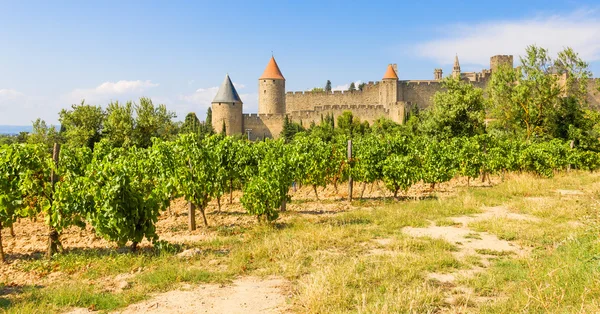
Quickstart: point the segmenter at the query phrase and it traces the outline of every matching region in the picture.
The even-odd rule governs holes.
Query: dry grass
[[[16,284],[8,278],[0,279],[0,311],[11,313],[59,312],[75,306],[110,311],[147,298],[154,292],[172,290],[183,283],[228,282],[238,276],[283,276],[292,283],[292,296],[289,300],[295,312],[319,313],[478,312],[504,313],[525,312],[600,312],[600,249],[597,198],[600,194],[600,175],[579,172],[558,175],[552,179],[543,179],[524,174],[508,176],[504,182],[492,187],[456,187],[453,195],[417,201],[370,200],[347,203],[330,199],[323,202],[297,201],[292,203],[292,211],[283,213],[281,221],[273,225],[256,225],[243,218],[239,224],[233,220],[209,229],[204,240],[190,240],[172,250],[156,251],[148,249],[137,254],[124,253],[115,249],[74,251],[48,261],[37,259],[25,260],[13,266],[21,271],[35,273],[46,280],[44,286]],[[457,247],[441,239],[415,238],[402,233],[403,226],[422,227],[432,224],[455,225],[450,218],[478,213],[486,206],[505,205],[511,212],[532,215],[540,219],[534,221],[499,218],[475,221],[466,226],[474,231],[464,240],[476,239],[479,232],[488,232],[515,244],[532,248],[532,253],[526,256],[487,251],[457,259]],[[473,268],[480,269],[471,276],[459,276],[455,282],[441,282],[427,279],[429,274],[448,274],[464,272]],[[129,274],[130,287],[121,291],[108,291],[105,283],[121,274]],[[190,248],[202,249],[202,254],[186,259],[178,258],[174,252]],[[180,225],[186,221],[183,216],[180,222],[175,221],[168,227],[174,232],[184,232]],[[557,189],[582,191],[583,194],[560,194]],[[336,214],[325,209],[346,204]],[[309,205],[311,212],[302,212]],[[229,214],[225,205],[223,216]],[[472,295],[459,292],[471,291]]]

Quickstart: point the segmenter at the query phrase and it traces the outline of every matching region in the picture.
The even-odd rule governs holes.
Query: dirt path
[[[192,290],[177,290],[158,295],[144,302],[131,305],[124,310],[116,313],[241,313],[285,313],[289,308],[286,303],[285,291],[289,289],[289,283],[283,279],[274,277],[263,280],[253,277],[246,277],[235,280],[233,284],[224,286],[214,285],[203,285]]]
[[[148,300],[131,305],[124,309],[112,313],[132,314],[137,313],[165,313],[169,314],[198,313],[221,313],[242,314],[263,313],[270,314],[290,312],[290,307],[286,300],[290,290],[290,283],[281,277],[272,277],[264,279],[253,277],[244,277],[236,280],[230,285],[209,284],[198,286],[185,286],[180,289],[158,294]],[[75,309],[68,314],[77,314],[88,313],[88,309]]]

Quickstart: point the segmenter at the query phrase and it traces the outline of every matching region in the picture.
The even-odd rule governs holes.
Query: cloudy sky
[[[497,54],[521,55],[529,43],[545,47],[554,53],[569,45],[591,64],[591,70],[600,77],[600,3],[593,1],[504,1],[487,4],[482,1],[379,1],[359,4],[350,1],[226,1],[175,1],[171,2],[133,1],[24,1],[0,2],[0,125],[28,125],[38,117],[57,124],[59,111],[85,99],[87,103],[105,106],[111,101],[134,100],[142,96],[151,97],[155,103],[164,103],[182,119],[191,111],[203,117],[226,73],[230,75],[242,98],[245,112],[257,112],[257,81],[273,52],[285,77],[288,91],[304,90],[323,85],[328,78],[336,89],[345,89],[351,83],[380,80],[388,63],[397,63],[400,79],[432,79],[434,68],[440,67],[450,74],[454,55],[458,54],[464,72],[489,67],[489,56]]]

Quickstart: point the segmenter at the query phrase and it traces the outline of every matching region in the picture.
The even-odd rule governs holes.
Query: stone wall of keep
[[[443,89],[440,81],[399,81],[399,92],[401,95],[400,100],[402,101],[409,102],[421,108],[426,108],[433,104],[432,98],[434,94],[438,91],[442,91]]]
[[[374,105],[379,103],[379,82],[368,82],[364,87],[362,91],[336,91],[328,93],[324,92],[313,92],[309,91],[289,92],[286,93],[286,112],[289,113],[296,111],[312,110],[316,107],[349,105]]]
[[[243,114],[243,125],[242,130],[245,134],[249,128],[250,130],[250,140],[254,140],[266,138],[279,138],[281,132],[283,128],[284,115],[274,114]]]
[[[383,117],[388,119],[389,110],[382,105],[336,105],[332,106],[326,105],[328,106],[318,106],[311,110],[294,111],[287,114],[291,121],[301,123],[304,127],[308,127],[312,121],[318,124],[321,122],[321,118],[333,114],[337,124],[337,118],[345,112],[348,111],[352,112],[354,116],[360,118],[361,121],[366,121],[371,124],[376,120]]]
[[[591,107],[597,110],[600,110],[600,78],[596,78],[594,79],[590,79],[588,83],[588,101]]]

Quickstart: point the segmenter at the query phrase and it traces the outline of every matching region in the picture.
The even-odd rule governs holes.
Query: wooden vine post
[[[348,182],[348,201],[350,202],[352,201],[353,191],[353,181],[352,176],[350,171]],[[347,159],[349,164],[351,165],[350,163],[352,159],[352,140],[348,140],[347,151]]]
[[[48,217],[49,221],[48,226],[49,235],[48,242],[47,257],[50,258],[56,253],[58,248],[60,245],[59,239],[59,235],[56,229],[52,225],[52,207],[54,191],[56,182],[58,182],[58,177],[54,168],[51,172],[52,196],[50,199],[50,208],[48,212]],[[60,148],[60,144],[54,142],[53,153],[53,161],[56,169],[58,168],[59,160]]]
[[[0,264],[5,262],[4,252],[3,252],[2,235],[2,224],[0,220]]]

